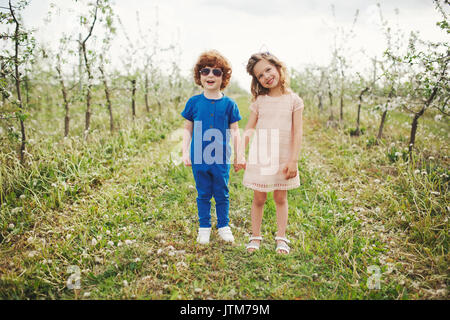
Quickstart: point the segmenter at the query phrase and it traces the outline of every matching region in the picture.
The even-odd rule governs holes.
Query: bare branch
[[[97,14],[99,6],[99,0],[96,1],[95,9],[94,18],[89,30],[89,32],[85,39],[81,42],[82,45],[86,45],[85,44],[90,37],[91,37],[95,23],[97,19]]]

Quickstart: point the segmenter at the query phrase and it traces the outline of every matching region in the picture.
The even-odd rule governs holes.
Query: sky
[[[386,47],[384,38],[380,30],[380,22],[377,4],[379,2],[384,16],[392,26],[398,25],[407,34],[411,31],[420,31],[421,38],[431,40],[450,40],[435,25],[442,18],[435,8],[432,0],[302,0],[208,0],[115,0],[113,7],[115,13],[119,16],[123,26],[119,28],[111,53],[119,56],[128,47],[123,34],[124,28],[133,43],[139,42],[137,16],[139,11],[140,27],[153,42],[156,37],[160,47],[166,47],[176,43],[178,50],[172,55],[180,67],[183,75],[190,76],[193,65],[201,52],[215,48],[231,61],[233,72],[232,79],[236,80],[242,87],[248,90],[250,85],[250,76],[246,73],[245,68],[248,58],[255,52],[268,51],[274,54],[290,68],[300,69],[310,64],[326,65],[330,60],[335,35],[341,30],[350,30],[357,10],[359,14],[354,28],[355,36],[346,43],[350,53],[356,54],[351,60],[353,64],[360,66],[367,64],[373,56],[380,57]],[[32,0],[24,14],[24,21],[28,27],[38,28],[35,34],[38,41],[55,44],[63,32],[70,33],[77,29],[76,13],[87,9],[79,5],[74,9],[73,0]],[[61,10],[53,9],[50,22],[43,22],[48,15],[51,1]],[[121,59],[113,59],[114,63],[120,68]],[[0,6],[6,6],[7,0],[0,0]],[[363,48],[367,56],[359,54]]]

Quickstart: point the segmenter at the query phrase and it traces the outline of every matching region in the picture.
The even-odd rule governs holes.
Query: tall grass
[[[265,208],[262,232],[264,237],[260,251],[249,255],[244,249],[250,232],[250,212],[252,192],[241,185],[243,172],[230,174],[230,221],[237,242],[233,245],[222,244],[214,230],[209,247],[196,244],[197,227],[196,192],[191,170],[171,159],[170,152],[179,150],[179,142],[170,134],[182,126],[181,104],[159,116],[155,113],[134,123],[123,117],[120,131],[112,135],[98,122],[88,142],[81,141],[82,127],[74,129],[72,138],[62,139],[59,124],[34,118],[36,127],[32,129],[29,161],[23,168],[18,164],[13,148],[1,153],[0,297],[10,299],[415,299],[448,297],[448,146],[445,139],[436,135],[446,124],[433,122],[422,128],[414,163],[408,163],[402,155],[406,141],[399,138],[407,132],[405,121],[394,114],[389,118],[384,139],[379,145],[373,144],[377,119],[363,118],[366,133],[358,138],[349,136],[347,128],[325,128],[326,121],[307,102],[303,150],[299,163],[301,187],[288,193],[289,209],[288,237],[292,240],[290,256],[282,256],[275,253],[276,216],[274,203],[270,195]],[[239,126],[244,127],[249,113],[247,96],[238,96],[237,101],[244,119]],[[374,279],[379,279],[379,290],[369,286]],[[79,287],[70,282],[78,277]],[[51,117],[41,114],[43,120]]]

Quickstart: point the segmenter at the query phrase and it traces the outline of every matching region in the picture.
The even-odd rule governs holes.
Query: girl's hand
[[[187,154],[183,154],[182,159],[183,162],[185,166],[192,166],[191,159],[190,161],[190,156]]]
[[[297,162],[295,161],[289,161],[285,166],[282,171],[285,176],[286,180],[289,179],[294,178],[297,174]]]
[[[246,170],[246,162],[245,158],[240,158],[242,159],[235,159],[234,162],[234,169],[236,173],[242,169]]]

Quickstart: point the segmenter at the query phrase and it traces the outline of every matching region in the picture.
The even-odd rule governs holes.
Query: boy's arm
[[[193,165],[191,163],[189,150],[190,144],[192,138],[193,126],[193,122],[189,120],[185,120],[182,147],[182,159],[185,166],[189,166]]]
[[[235,122],[230,124],[231,137],[232,137],[234,152],[234,168],[235,172],[239,171],[241,169],[245,169],[245,150],[242,150],[241,145],[241,137],[240,135],[238,122],[237,121]]]

